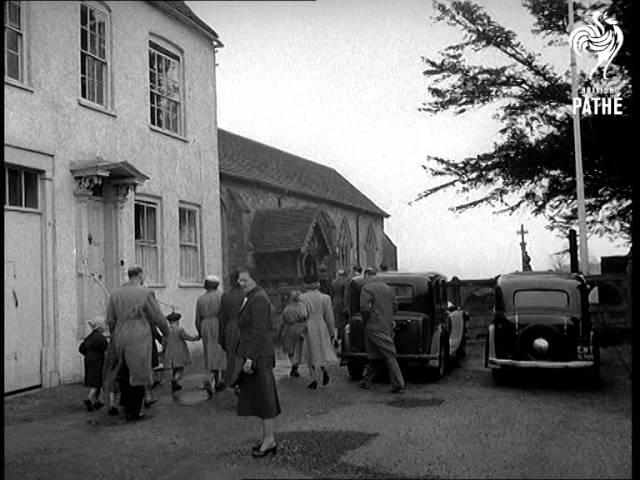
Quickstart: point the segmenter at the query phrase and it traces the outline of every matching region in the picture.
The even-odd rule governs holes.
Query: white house
[[[49,387],[82,379],[82,359],[76,347],[87,332],[87,319],[104,314],[108,291],[126,280],[126,268],[136,263],[144,265],[148,285],[153,288],[165,314],[174,308],[183,315],[184,326],[193,331],[194,307],[205,274],[222,272],[216,107],[215,54],[221,44],[215,31],[196,16],[183,2],[66,1],[62,2],[5,1],[4,176],[5,193],[4,394],[40,386]]]

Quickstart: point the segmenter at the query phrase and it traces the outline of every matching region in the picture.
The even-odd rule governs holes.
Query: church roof
[[[289,194],[295,194],[316,199],[321,202],[332,203],[386,217],[390,216],[374,203],[334,169],[224,130],[218,128],[219,148],[219,169],[221,175],[283,190]]]
[[[270,210],[256,210],[251,227],[250,240],[255,253],[267,253],[291,251],[301,251],[307,246],[313,235],[314,227],[318,225],[326,244],[330,245],[327,235],[323,228],[319,218],[320,213],[319,209],[308,207],[300,208],[281,208]]]

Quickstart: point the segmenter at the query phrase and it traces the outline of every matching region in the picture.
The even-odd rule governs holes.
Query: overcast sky
[[[524,223],[528,251],[534,269],[548,269],[552,264],[551,254],[567,247],[567,241],[546,230],[544,220],[522,211],[510,216],[494,216],[490,211],[475,209],[456,216],[448,208],[467,199],[445,191],[411,205],[407,204],[424,189],[440,182],[429,178],[421,167],[428,154],[456,159],[490,150],[499,128],[486,109],[456,117],[448,113],[430,115],[417,111],[425,99],[426,84],[421,59],[460,39],[462,34],[452,27],[434,23],[431,0],[320,0],[314,2],[290,1],[188,1],[188,5],[217,32],[224,45],[217,57],[218,126],[222,128],[334,168],[392,217],[385,221],[385,230],[397,246],[399,268],[410,270],[435,269],[450,277],[481,278],[521,269],[519,227]],[[554,65],[568,68],[569,51],[547,48],[529,33],[531,18],[518,0],[484,0],[479,2],[502,24],[523,35],[522,42],[549,57]],[[625,254],[628,248],[593,236],[589,241],[589,257]],[[487,63],[500,60],[487,57]]]

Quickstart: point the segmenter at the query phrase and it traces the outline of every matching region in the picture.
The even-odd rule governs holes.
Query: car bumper
[[[396,354],[395,358],[399,360],[426,361],[437,360],[439,355],[437,354]],[[337,355],[343,359],[348,359],[353,358],[366,360],[368,354],[361,352],[342,352]]]
[[[593,359],[577,360],[561,362],[553,361],[529,360],[517,360],[498,358],[496,355],[494,339],[495,331],[493,324],[488,328],[488,349],[485,366],[492,369],[507,368],[524,368],[547,369],[584,369],[596,366],[596,361]]]
[[[560,369],[581,369],[593,367],[595,365],[595,361],[582,360],[563,362],[541,361],[526,361],[506,359],[501,359],[493,357],[489,357],[488,362],[488,368],[501,368],[505,367],[512,368]]]

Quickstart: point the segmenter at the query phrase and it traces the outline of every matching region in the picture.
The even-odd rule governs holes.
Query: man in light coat
[[[403,393],[406,386],[396,358],[396,349],[392,337],[394,313],[397,307],[393,290],[386,284],[377,278],[377,272],[375,268],[370,268],[364,271],[366,282],[360,292],[360,308],[365,324],[365,344],[367,355],[367,372],[360,386],[365,389],[369,389],[374,378],[379,369],[379,362],[382,358],[387,366],[392,387],[391,393]]]
[[[121,388],[121,404],[124,406],[127,420],[139,420],[145,416],[141,412],[145,395],[145,387],[150,386],[153,380],[153,374],[151,358],[152,352],[152,335],[149,323],[158,327],[164,336],[169,334],[168,322],[159,307],[153,291],[143,287],[143,269],[137,265],[128,269],[129,281],[113,291],[109,299],[106,316],[106,323],[112,336],[115,347],[117,360],[116,368],[120,373],[122,383]]]

